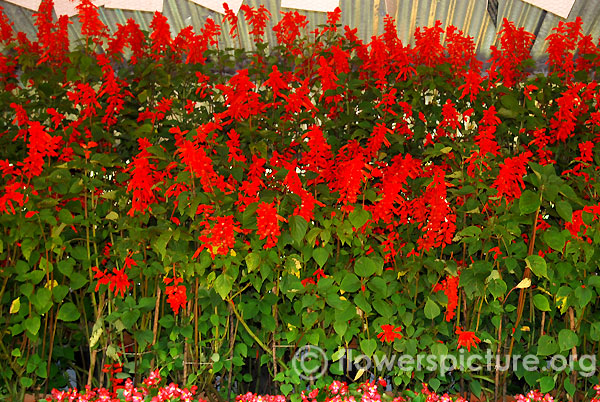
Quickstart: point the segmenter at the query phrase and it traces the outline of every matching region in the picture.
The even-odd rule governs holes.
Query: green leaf
[[[152,343],[153,339],[153,333],[152,331],[148,329],[149,330],[141,330],[135,331],[134,336],[135,340],[139,343],[140,350],[144,350],[146,346]]]
[[[526,264],[530,269],[536,276],[541,277],[548,278],[547,273],[547,266],[545,260],[541,256],[537,255],[531,255],[526,257]]]
[[[295,242],[300,243],[303,239],[305,235],[308,228],[308,223],[304,218],[300,216],[295,215],[290,218],[289,223],[292,238]]]
[[[384,298],[387,295],[388,289],[386,281],[382,278],[378,276],[374,276],[376,277],[371,278],[368,283],[367,286],[370,290],[372,290],[374,294],[379,295]]]
[[[315,249],[314,248],[312,258],[317,262],[320,267],[323,267],[329,256],[329,251],[322,247],[320,247]]]
[[[38,288],[38,289],[31,299],[32,303],[39,314],[43,314],[50,310],[53,305],[51,295],[51,291],[46,288]]]
[[[511,111],[517,111],[522,108],[521,107],[518,100],[517,99],[514,95],[510,94],[506,94],[500,98],[501,104],[507,109]]]
[[[59,310],[58,315],[58,319],[68,322],[77,321],[80,317],[80,313],[75,305],[71,302],[66,302],[68,303],[63,304]]]
[[[21,250],[26,260],[29,261],[32,252],[36,246],[36,244],[32,239],[28,238],[25,238],[21,243]]]
[[[481,395],[482,389],[481,383],[477,380],[472,380],[469,382],[469,386],[474,396],[476,396],[478,399]]]
[[[360,345],[361,349],[366,356],[372,356],[375,350],[376,350],[377,344],[375,340],[373,339],[363,339],[360,341]]]
[[[491,281],[490,281],[488,285],[488,288],[493,297],[496,299],[504,296],[507,290],[507,286],[505,282],[501,279],[495,279]]]
[[[24,320],[22,325],[26,330],[34,336],[38,334],[40,327],[41,323],[40,318],[39,316],[33,316],[35,317],[30,317]]]
[[[359,293],[355,296],[354,301],[356,305],[356,306],[366,313],[371,313],[372,309],[370,302],[366,300],[366,299],[363,293]]]
[[[558,335],[558,344],[561,352],[566,351],[571,349],[577,345],[579,339],[576,333],[569,329],[562,329]]]
[[[588,305],[591,301],[593,297],[594,293],[591,289],[583,287],[577,287],[574,292],[575,296],[577,300],[577,303],[580,308],[583,308]]]
[[[349,215],[349,219],[353,226],[358,229],[363,227],[370,217],[370,215],[368,211],[366,211],[360,207],[356,207]]]
[[[568,377],[566,377],[563,382],[564,388],[570,396],[574,396],[576,391],[576,387],[571,383]]]
[[[547,297],[541,294],[537,294],[533,296],[533,301],[536,308],[542,311],[551,311]]]
[[[573,210],[571,205],[568,201],[564,200],[563,200],[556,202],[555,208],[560,217],[567,222],[571,222],[572,218]]]
[[[355,263],[354,267],[354,271],[358,276],[363,277],[368,277],[374,274],[377,270],[377,266],[375,262],[369,257],[364,256],[358,259]]]
[[[64,208],[60,210],[58,214],[59,222],[63,223],[66,225],[71,225],[73,222],[73,217],[70,211]]]
[[[395,311],[389,303],[381,299],[375,299],[372,303],[372,305],[377,312],[378,313],[383,317],[387,319],[391,319],[395,312]]]
[[[554,338],[548,335],[542,335],[538,341],[538,350],[537,354],[541,356],[547,356],[555,354],[558,350],[558,346]]]
[[[117,212],[113,211],[110,211],[105,217],[105,219],[114,221],[118,220],[119,216]]]
[[[546,376],[539,379],[540,385],[540,392],[543,393],[547,393],[554,389],[555,383],[554,377],[552,376]]]
[[[429,299],[428,299],[425,305],[424,311],[425,315],[428,319],[433,319],[440,315],[440,307],[433,300]]]
[[[355,292],[359,289],[360,289],[361,284],[359,278],[354,274],[350,273],[345,275],[341,282],[340,286],[343,291],[352,293]]]
[[[73,259],[65,259],[67,260],[62,260],[57,263],[57,267],[60,272],[67,277],[71,275],[75,262]]]
[[[551,229],[544,231],[542,237],[545,243],[553,249],[557,251],[562,252],[565,244],[565,239],[561,233],[554,229]]]
[[[522,194],[519,200],[519,207],[521,215],[529,214],[535,212],[540,206],[540,196],[530,190],[525,190]]]
[[[15,314],[19,312],[21,305],[20,301],[20,297],[18,297],[12,301],[9,311],[10,314]]]
[[[225,274],[220,274],[216,279],[213,285],[215,289],[224,301],[229,294],[232,289],[233,284],[233,280],[230,276]]]
[[[86,277],[81,274],[77,272],[75,272],[70,275],[70,285],[71,289],[76,290],[82,288],[88,281]]]
[[[173,327],[175,323],[175,319],[174,319],[173,315],[169,314],[160,318],[159,321],[160,325],[165,328],[168,329]]]
[[[153,246],[156,251],[161,255],[162,260],[164,260],[166,253],[166,247],[168,243],[173,235],[173,231],[170,229],[165,231],[153,242]]]
[[[335,321],[333,326],[335,331],[339,336],[343,336],[346,332],[348,327],[347,322],[343,321]]]
[[[282,384],[280,387],[280,389],[284,396],[288,397],[287,396],[293,389],[293,385],[291,384]]]
[[[251,272],[256,268],[257,268],[260,262],[260,255],[257,253],[252,252],[248,254],[247,254],[245,258],[245,261],[248,268],[248,271]]]
[[[121,320],[126,329],[130,330],[136,322],[140,316],[140,311],[137,309],[129,309],[131,310],[127,310],[121,315]]]

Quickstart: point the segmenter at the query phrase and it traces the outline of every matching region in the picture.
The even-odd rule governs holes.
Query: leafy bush
[[[414,47],[399,42],[394,21],[386,18],[385,33],[364,44],[350,27],[338,28],[340,10],[329,14],[327,25],[307,33],[305,17],[293,11],[281,15],[275,29],[278,43],[262,43],[268,10],[242,7],[247,26],[229,11],[223,22],[232,36],[247,28],[255,40],[255,50],[220,49],[221,26],[209,19],[198,34],[187,28],[172,38],[165,16],[155,14],[150,33],[141,32],[131,19],[111,35],[88,0],[79,6],[83,42],[69,49],[66,18],[52,21],[52,1],[43,1],[36,16],[37,42],[15,31],[5,17],[1,17],[0,168],[0,272],[1,376],[9,393],[67,387],[66,367],[75,368],[78,385],[100,386],[160,368],[164,377],[224,396],[251,391],[291,394],[307,385],[289,363],[305,344],[323,348],[328,360],[339,363],[350,348],[372,358],[393,353],[457,357],[486,351],[507,357],[533,354],[544,366],[555,355],[576,362],[562,371],[526,370],[521,362],[512,370],[430,372],[426,370],[360,370],[351,374],[337,363],[313,384],[319,388],[335,378],[388,375],[397,390],[425,381],[434,389],[455,392],[468,385],[473,392],[517,392],[532,387],[569,393],[590,388],[596,382],[581,374],[578,357],[597,355],[600,338],[598,198],[599,87],[595,80],[600,62],[598,47],[582,33],[581,21],[559,24],[548,38],[548,74],[534,74],[529,53],[534,37],[505,20],[489,62],[477,60],[475,43],[454,27],[417,29]]]

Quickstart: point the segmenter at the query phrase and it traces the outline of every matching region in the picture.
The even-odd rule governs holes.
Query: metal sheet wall
[[[340,0],[342,11],[342,24],[358,29],[358,36],[367,41],[371,36],[382,33],[384,16],[389,12],[397,21],[399,36],[404,43],[413,43],[413,34],[417,26],[433,26],[436,20],[440,20],[444,28],[452,24],[474,38],[478,46],[479,53],[484,57],[488,57],[490,46],[497,43],[496,28],[488,15],[485,0]],[[519,0],[499,0],[498,15],[498,26],[505,17],[530,32],[540,31],[532,51],[535,58],[541,56],[546,47],[545,38],[562,18]],[[220,24],[222,20],[221,15],[188,0],[164,0],[163,14],[167,17],[174,34],[190,24],[198,31],[206,19],[210,17]],[[591,34],[596,42],[600,34],[600,0],[577,0],[567,20],[572,21],[578,16],[582,16],[584,23],[584,34]],[[101,18],[113,31],[118,24],[123,24],[130,18],[135,19],[143,29],[148,30],[152,17],[152,13],[147,12],[100,8]],[[0,4],[17,29],[26,33],[31,39],[35,38],[36,29],[33,23],[33,12],[5,1],[0,1]],[[270,29],[279,19],[281,11],[290,11],[280,7],[280,0],[245,0],[246,4],[253,6],[264,4],[272,14],[272,21],[267,30],[267,42],[276,40]],[[327,21],[325,13],[297,10],[307,16],[310,22],[308,32]],[[77,17],[72,17],[73,23],[69,29],[73,43],[79,36],[79,26]],[[241,35],[243,45],[248,48],[252,43],[244,23],[242,24]],[[235,45],[225,34],[223,46],[227,47]]]

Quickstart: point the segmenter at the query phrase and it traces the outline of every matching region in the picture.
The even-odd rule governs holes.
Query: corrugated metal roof
[[[416,27],[434,25],[436,20],[441,21],[444,28],[452,24],[475,39],[479,54],[488,57],[490,46],[496,43],[496,29],[487,12],[487,0],[341,0],[342,24],[358,29],[358,36],[367,41],[371,36],[382,33],[384,16],[389,12],[397,21],[399,37],[405,43],[413,43],[413,34]],[[520,0],[499,0],[498,15],[498,25],[506,18],[530,32],[538,32],[538,37],[532,49],[533,57],[539,57],[546,48],[545,38],[562,18]],[[220,14],[188,0],[164,0],[163,13],[168,19],[173,34],[190,25],[198,31],[208,16],[220,24],[223,20]],[[567,21],[573,21],[578,15],[583,18],[583,29],[585,34],[591,34],[596,41],[600,34],[600,0],[576,0]],[[114,30],[117,24],[123,24],[130,18],[135,19],[143,29],[148,30],[153,14],[149,12],[122,10],[99,7],[100,15],[104,23]],[[33,12],[5,1],[0,1],[5,13],[15,23],[15,28],[28,34],[29,38],[35,38],[36,30],[33,24]],[[270,29],[279,20],[280,12],[289,10],[280,8],[280,0],[244,0],[245,4],[252,6],[265,5],[273,16],[267,30],[267,41],[275,40]],[[326,21],[326,13],[298,10],[302,14],[307,16],[310,22],[308,29],[310,31]],[[72,17],[73,24],[69,28],[73,43],[79,36],[79,26],[77,17]],[[242,44],[248,48],[252,45],[245,25],[241,23]],[[225,46],[234,46],[228,35],[223,35]]]

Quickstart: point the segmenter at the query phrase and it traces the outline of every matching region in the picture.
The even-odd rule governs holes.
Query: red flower
[[[235,232],[240,232],[239,223],[235,220],[232,214],[227,216],[219,217],[210,217],[206,220],[202,222],[205,228],[199,238],[201,244],[192,257],[196,258],[202,250],[207,249],[210,253],[212,258],[214,259],[216,255],[227,255],[235,244]],[[212,226],[210,222],[216,222]]]
[[[18,207],[22,207],[28,199],[26,195],[21,192],[25,189],[25,184],[20,182],[16,182],[8,184],[4,187],[4,193],[0,197],[0,212],[3,212],[7,214],[15,214],[16,212],[13,203],[15,203]]]
[[[244,17],[247,22],[252,26],[252,30],[248,33],[253,36],[255,43],[259,43],[263,42],[263,36],[265,31],[266,23],[269,19],[271,15],[269,11],[261,4],[257,10],[245,4],[241,5],[241,9],[244,13]]]
[[[480,339],[476,336],[474,332],[470,331],[462,331],[460,327],[458,327],[455,333],[459,335],[457,349],[461,347],[466,347],[470,353],[470,349],[472,346],[476,348],[480,341]]]
[[[172,46],[172,42],[169,24],[166,17],[162,14],[156,11],[150,25],[153,30],[150,34],[152,53],[152,57],[156,60],[160,59],[160,55],[170,50]]]
[[[258,228],[257,232],[259,235],[261,240],[267,238],[267,241],[263,248],[267,249],[276,245],[277,239],[280,234],[279,221],[286,221],[284,218],[277,214],[277,209],[274,202],[269,203],[263,202],[258,206],[257,213],[257,224]]]
[[[300,28],[306,28],[308,21],[305,16],[301,15],[296,11],[292,12],[281,13],[284,15],[283,16],[279,23],[272,28],[276,35],[278,43],[286,45],[289,49],[295,40],[297,38],[301,36]],[[298,50],[292,52],[295,53],[300,51]]]
[[[500,170],[496,180],[491,187],[498,189],[498,192],[496,198],[500,199],[504,198],[508,204],[510,203],[515,199],[519,198],[522,190],[525,186],[523,179],[527,171],[527,165],[531,156],[532,156],[531,152],[527,151],[515,157],[505,159],[503,163],[500,164]]]
[[[100,270],[96,267],[92,267],[92,271],[96,272],[93,279],[98,279],[97,285],[95,291],[99,290],[100,285],[108,285],[110,291],[113,291],[116,297],[120,292],[122,298],[132,283],[125,272],[125,268],[119,269],[113,267],[112,273],[106,272]]]
[[[177,315],[181,307],[184,307],[187,301],[186,291],[186,287],[183,285],[179,285],[179,283],[183,282],[183,278],[178,278],[176,277],[172,279],[167,277],[163,280],[166,285],[167,283],[166,289],[167,301],[170,305],[175,315]],[[172,281],[173,285],[169,285]]]
[[[152,145],[147,138],[138,138],[140,152],[133,160],[126,171],[130,173],[131,177],[128,184],[127,193],[132,193],[132,206],[128,213],[129,216],[133,216],[136,210],[145,214],[147,209],[151,209],[150,205],[158,201],[156,192],[158,184],[162,182],[162,173],[156,170],[156,165],[151,158],[152,154],[147,149]]]
[[[402,336],[400,332],[401,331],[401,327],[395,327],[392,325],[387,324],[389,325],[383,325],[381,326],[382,332],[377,335],[377,338],[381,340],[383,342],[391,343],[392,342],[396,339],[402,339]]]
[[[313,278],[311,277],[309,278],[308,278],[301,280],[303,287],[305,287],[309,284],[311,284],[315,285],[316,284]]]
[[[93,40],[99,41],[101,37],[106,37],[107,27],[100,19],[99,16],[98,7],[93,4],[90,0],[81,0],[75,8],[78,10],[79,18],[81,25],[81,32],[83,36],[87,36],[98,37]]]
[[[457,276],[449,276],[440,283],[436,284],[433,289],[434,292],[443,291],[446,296],[447,296],[448,302],[446,309],[445,316],[446,321],[449,322],[455,317],[455,311],[458,304],[458,289],[459,283],[460,273],[459,271]]]
[[[236,15],[234,13],[229,7],[227,3],[226,2],[222,4],[225,12],[225,17],[224,15],[223,20],[228,22],[230,25],[230,32],[229,32],[232,39],[234,39],[237,37],[238,33],[237,34],[238,28],[238,19]]]

